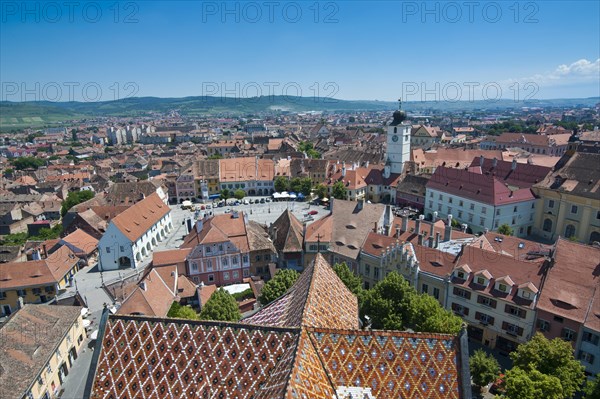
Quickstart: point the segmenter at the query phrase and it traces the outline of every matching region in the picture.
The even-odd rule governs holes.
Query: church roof
[[[97,398],[136,397],[141,394],[146,398],[176,397],[258,399],[346,399],[350,397],[371,398],[423,398],[442,399],[467,397],[470,389],[466,335],[425,334],[394,331],[363,331],[358,329],[358,310],[356,300],[319,253],[313,265],[306,269],[293,287],[283,296],[253,316],[237,323],[187,320],[103,314],[96,350],[86,388],[86,397]],[[280,316],[267,318],[269,312]]]

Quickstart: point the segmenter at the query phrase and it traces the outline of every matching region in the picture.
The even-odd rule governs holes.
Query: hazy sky
[[[569,2],[549,1],[520,2],[506,1],[413,2],[409,1],[362,2],[358,1],[314,2],[261,1],[255,2],[162,2],[158,1],[106,2],[14,2],[2,0],[1,4],[0,73],[3,100],[106,100],[131,96],[177,97],[199,95],[235,96],[240,97],[274,94],[331,96],[344,99],[395,100],[401,96],[407,101],[495,98],[564,98],[600,96],[600,1]]]

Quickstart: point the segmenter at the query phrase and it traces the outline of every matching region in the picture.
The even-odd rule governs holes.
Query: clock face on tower
[[[392,137],[392,141],[395,142],[397,142],[399,138],[398,135],[393,135]]]

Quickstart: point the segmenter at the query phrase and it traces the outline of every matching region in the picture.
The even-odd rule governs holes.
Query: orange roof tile
[[[135,241],[148,231],[154,225],[170,212],[170,208],[162,201],[156,192],[114,217],[111,221],[129,240]]]

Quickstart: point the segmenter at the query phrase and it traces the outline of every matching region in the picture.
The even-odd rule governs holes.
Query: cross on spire
[[[398,109],[401,110],[402,108],[402,99],[400,99],[402,98],[398,99],[399,107]]]

